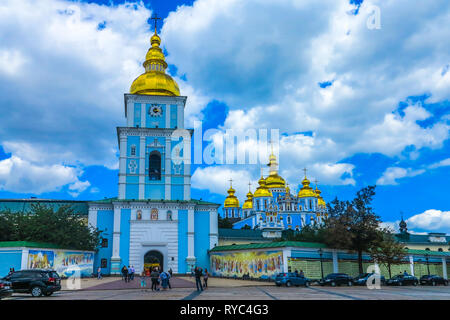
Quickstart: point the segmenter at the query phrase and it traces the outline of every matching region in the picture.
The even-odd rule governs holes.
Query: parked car
[[[434,286],[438,284],[442,284],[446,286],[448,285],[448,280],[444,279],[444,278],[437,275],[425,275],[420,278],[420,284],[423,285],[430,285]]]
[[[38,297],[42,295],[48,296],[52,295],[56,291],[61,290],[61,279],[56,271],[52,270],[36,269],[26,270],[17,271],[9,275],[3,279],[12,283],[12,288],[14,293],[30,293],[34,297]]]
[[[397,285],[401,286],[406,285],[412,285],[417,286],[419,282],[417,278],[411,275],[397,275],[393,277],[390,279],[386,281],[387,285]]]
[[[353,284],[353,278],[350,276],[346,274],[342,273],[331,273],[333,274],[329,274],[324,278],[319,281],[320,286],[330,285],[334,287],[337,286],[344,284],[348,286],[352,286]]]
[[[356,285],[366,285],[368,279],[373,275],[375,275],[375,273],[365,273],[359,275],[353,279],[353,283]],[[381,275],[379,275],[381,284],[384,285],[386,281],[385,282],[385,277]]]
[[[299,286],[301,285],[307,287],[310,285],[310,280],[307,278],[298,274],[294,273],[280,273],[276,276],[275,280],[275,284],[278,286],[286,285],[287,287],[291,287],[292,285]]]
[[[1,280],[0,278],[0,299],[11,296],[13,292],[12,288],[11,287],[11,282],[5,280]]]

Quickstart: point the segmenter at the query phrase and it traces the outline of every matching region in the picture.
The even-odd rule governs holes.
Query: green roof
[[[218,228],[219,238],[224,238],[243,239],[264,240],[268,240],[264,238],[263,238],[261,230],[248,229],[236,229]]]
[[[62,249],[68,249],[62,247],[58,245],[47,243],[40,242],[20,241],[2,241],[4,242],[0,242],[0,246],[1,248],[12,247],[22,247],[39,248],[43,248]]]
[[[407,252],[411,254],[418,255],[425,255],[427,254],[431,256],[431,255],[436,256],[450,256],[450,252],[442,252],[436,251],[422,250],[408,249]]]
[[[403,243],[420,244],[427,244],[435,246],[438,245],[442,245],[444,246],[449,244],[450,242],[450,236],[446,236],[444,235],[446,234],[442,233],[437,234],[445,237],[446,241],[447,242],[430,242],[429,237],[434,235],[435,233],[428,234],[422,235],[424,234],[409,234],[411,233],[402,234],[400,233],[395,235],[395,237],[398,241]]]
[[[162,200],[141,199],[123,199],[119,200],[118,198],[107,198],[102,200],[90,201],[90,203],[104,203],[111,204],[114,202],[142,202],[163,203],[193,203],[197,205],[213,205],[220,206],[220,204],[205,201],[201,200],[192,199],[188,201],[186,200],[167,200],[161,199]]]
[[[224,251],[238,250],[259,249],[271,248],[290,247],[296,247],[319,248],[327,248],[326,244],[309,242],[287,241],[279,241],[281,242],[259,243],[245,244],[231,245],[221,246],[217,246],[210,250],[211,252]]]

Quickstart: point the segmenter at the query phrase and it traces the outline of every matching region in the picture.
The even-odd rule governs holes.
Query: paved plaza
[[[28,294],[15,294],[6,300],[24,300],[28,299],[57,300],[181,300],[221,300],[226,301],[235,300],[352,300],[450,300],[450,286],[384,287],[377,289],[370,290],[366,287],[330,287],[312,286],[308,288],[302,287],[276,287],[273,283],[263,282],[209,278],[209,288],[200,293],[195,290],[194,279],[187,277],[175,277],[172,281],[172,290],[153,292],[148,288],[139,290],[139,278],[128,284],[116,278],[106,278],[101,280],[93,279],[82,279],[82,290],[63,290],[50,297],[33,298]]]

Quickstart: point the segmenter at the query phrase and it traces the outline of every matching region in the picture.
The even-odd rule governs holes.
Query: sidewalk
[[[82,286],[81,290],[111,290],[134,289],[141,289],[140,284],[141,280],[139,276],[134,278],[134,280],[127,282],[121,280],[121,277],[115,277],[105,278],[101,280],[93,279],[88,279],[83,283],[82,281]],[[195,288],[195,284],[179,277],[171,277],[170,282],[172,288]],[[151,288],[151,280],[147,276],[146,281],[147,284],[146,288],[149,289]]]
[[[245,287],[268,286],[274,286],[275,284],[274,282],[256,281],[242,280],[236,279],[216,278],[210,277],[208,280],[208,287]],[[183,276],[182,275],[181,279],[192,282],[195,286],[195,277]]]

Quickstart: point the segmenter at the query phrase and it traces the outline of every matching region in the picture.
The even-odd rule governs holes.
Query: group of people
[[[122,280],[124,280],[126,282],[130,282],[130,280],[134,280],[134,278],[135,270],[133,266],[128,266],[128,267],[124,265],[121,270],[122,276]]]
[[[160,291],[159,284],[163,290],[167,290],[167,288],[172,289],[170,282],[170,280],[172,276],[172,268],[171,270],[170,268],[168,272],[162,271],[161,273],[158,268],[154,268],[151,272],[151,274],[149,270],[145,271],[142,272],[141,277],[141,288],[146,288],[147,284],[146,279],[147,276],[149,276],[151,280],[151,290],[154,291]]]
[[[202,291],[207,288],[207,284],[209,276],[208,270],[205,268],[204,272],[203,269],[199,267],[195,267],[195,268],[193,271],[193,275],[195,276],[196,282],[197,291]],[[202,281],[202,277],[203,279],[203,284]]]

